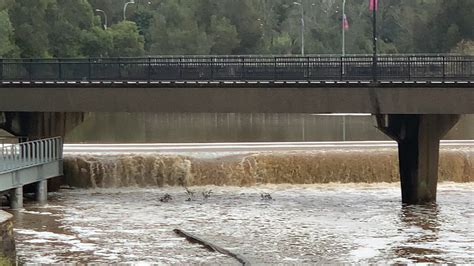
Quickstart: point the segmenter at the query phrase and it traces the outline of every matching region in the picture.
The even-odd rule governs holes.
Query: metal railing
[[[75,59],[0,59],[0,81],[73,81],[77,82],[110,81],[142,81],[146,82],[157,81],[240,81],[264,80],[269,81],[337,81],[368,80],[393,81],[474,81],[474,56],[446,55],[382,55],[377,57],[377,67],[374,73],[372,56],[353,55],[353,56],[203,56],[148,57],[144,58],[97,58]]]
[[[10,172],[16,170],[24,168],[60,160],[62,159],[63,143],[61,137],[56,137],[54,138],[42,139],[38,140],[18,143],[11,143],[11,141],[0,141],[0,173]]]

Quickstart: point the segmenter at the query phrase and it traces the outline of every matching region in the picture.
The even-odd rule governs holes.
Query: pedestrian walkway
[[[23,202],[23,186],[34,183],[38,183],[37,194],[37,199],[41,202],[46,201],[47,195],[47,179],[62,175],[62,161],[63,157],[62,152],[63,148],[62,139],[58,137],[25,142],[16,143],[1,141],[0,144],[0,193],[10,193],[10,201],[12,209],[22,208]]]

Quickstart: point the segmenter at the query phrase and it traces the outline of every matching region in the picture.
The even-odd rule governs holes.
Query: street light
[[[345,10],[346,0],[343,0],[342,11],[342,55],[344,58],[345,54],[345,35],[347,19]],[[342,116],[343,128],[343,135],[342,137],[343,141],[346,141],[346,116],[344,115]],[[344,76],[345,72],[345,66],[343,63],[342,68],[342,73]]]
[[[301,3],[297,2],[293,2],[294,5],[296,5],[300,6],[301,14],[301,55],[304,56],[305,52],[305,47],[304,30],[305,25],[304,18],[304,12],[303,5]]]
[[[100,9],[96,9],[95,11],[98,12],[103,13],[104,17],[104,25],[103,25],[105,30],[107,30],[107,16],[105,12],[106,11],[104,11]]]
[[[123,19],[125,22],[126,18],[126,10],[128,5],[131,4],[135,4],[135,0],[130,0],[129,2],[125,3],[123,10]]]
[[[342,13],[342,56],[345,56],[345,35],[346,27],[344,23],[346,23],[345,19],[346,20],[347,19],[345,11],[346,0],[343,0]]]

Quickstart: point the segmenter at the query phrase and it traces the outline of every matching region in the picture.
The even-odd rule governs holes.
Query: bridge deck
[[[384,114],[465,114],[474,113],[474,56],[413,55],[409,56],[388,55],[375,58],[371,56],[309,56],[305,57],[251,56],[228,56],[121,58],[54,59],[0,59],[0,110],[6,112],[176,112],[261,113],[361,113]]]

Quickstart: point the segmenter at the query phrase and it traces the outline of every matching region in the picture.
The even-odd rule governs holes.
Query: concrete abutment
[[[0,128],[16,136],[22,137],[26,137],[30,139],[36,139],[54,137],[60,136],[64,137],[67,133],[83,122],[85,117],[85,113],[73,112],[0,112]]]
[[[398,142],[400,175],[402,194],[402,202],[406,204],[424,204],[436,201],[436,196],[438,176],[439,152],[440,140],[458,121],[461,115],[438,114],[401,115],[391,114],[389,115],[376,115],[377,127],[388,136]]]

